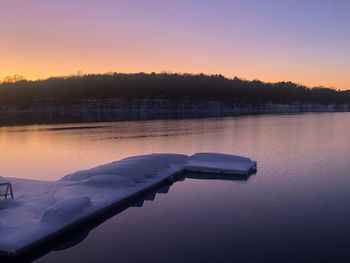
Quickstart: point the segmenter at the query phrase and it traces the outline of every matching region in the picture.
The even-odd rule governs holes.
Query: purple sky
[[[300,1],[279,0],[195,1],[188,0],[160,1],[133,1],[45,0],[1,0],[0,5],[0,80],[8,75],[21,74],[31,79],[70,74],[80,70],[85,73],[116,71],[121,72],[157,72],[161,71],[218,74],[222,74],[228,77],[236,76],[248,79],[260,79],[264,81],[289,80],[311,86],[321,85],[343,89],[350,89],[350,0],[316,0]]]

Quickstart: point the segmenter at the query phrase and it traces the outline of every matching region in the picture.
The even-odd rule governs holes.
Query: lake
[[[245,180],[216,180],[188,178],[174,183],[168,190],[158,194],[138,207],[131,207],[114,216],[90,231],[82,241],[71,247],[50,252],[35,262],[243,262],[350,262],[348,246],[350,239],[350,113],[306,113],[287,115],[258,115],[216,118],[88,123],[14,126],[0,127],[0,176],[45,180],[58,180],[66,174],[77,170],[84,169],[130,156],[156,152],[166,152],[192,154],[196,152],[219,152],[246,156],[258,161],[258,173]]]

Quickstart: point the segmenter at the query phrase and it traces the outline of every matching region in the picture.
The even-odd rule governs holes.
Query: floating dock
[[[64,176],[61,180],[54,182],[48,182],[11,178],[0,178],[0,183],[9,182],[13,185],[13,189],[16,199],[8,199],[0,201],[0,255],[14,255],[22,253],[69,231],[98,217],[110,209],[120,207],[159,187],[183,172],[197,173],[199,178],[202,174],[210,174],[224,178],[228,176],[243,177],[255,172],[257,168],[256,162],[248,158],[233,155],[210,153],[198,153],[191,156],[179,154],[154,154],[130,157],[122,160],[103,165],[87,170],[80,171]]]

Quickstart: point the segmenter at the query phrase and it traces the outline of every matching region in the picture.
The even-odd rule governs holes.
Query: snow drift
[[[248,174],[256,170],[256,163],[248,158],[233,155],[210,153],[198,153],[191,156],[180,154],[155,154],[134,156],[86,170],[79,171],[64,176],[61,180],[54,182],[48,182],[11,178],[0,178],[0,182],[10,182],[13,186],[16,200],[0,200],[0,253],[19,253],[45,238],[104,209],[166,180],[173,175],[184,170],[203,173],[240,174]]]

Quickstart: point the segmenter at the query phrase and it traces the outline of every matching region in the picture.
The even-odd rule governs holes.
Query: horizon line
[[[190,75],[197,76],[195,75],[216,76],[222,76],[227,79],[230,80],[237,78],[241,80],[250,82],[257,81],[267,84],[272,84],[285,82],[288,83],[288,82],[311,89],[314,88],[321,88],[330,89],[338,91],[345,91],[350,90],[350,88],[340,89],[333,86],[325,86],[321,85],[313,86],[306,85],[300,82],[295,82],[290,80],[268,81],[262,80],[258,78],[249,79],[242,77],[235,76],[231,77],[221,73],[205,73],[201,72],[195,73],[191,72],[175,72],[166,70],[158,71],[153,71],[149,72],[145,71],[125,72],[110,71],[104,72],[94,72],[96,73],[89,72],[84,73],[80,70],[78,70],[74,73],[63,75],[57,75],[47,76],[40,78],[28,78],[24,75],[18,73],[11,75],[6,75],[0,82],[0,86],[4,83],[15,83],[21,81],[31,81],[33,82],[38,81],[42,81],[47,80],[51,78],[63,78],[76,77],[80,77],[88,75],[101,75],[124,74],[128,75],[137,74],[147,74],[149,75],[154,74],[185,75]],[[14,78],[13,82],[10,78]],[[19,78],[18,81],[14,79]],[[6,81],[7,78],[10,81]]]

